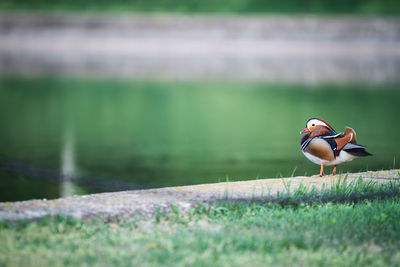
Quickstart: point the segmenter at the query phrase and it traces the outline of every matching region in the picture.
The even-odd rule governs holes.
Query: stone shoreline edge
[[[235,200],[249,200],[266,196],[273,198],[277,196],[278,192],[286,192],[288,183],[291,191],[297,188],[302,184],[307,187],[315,186],[317,190],[332,185],[345,177],[350,182],[360,178],[366,181],[375,181],[379,183],[384,183],[400,179],[400,168],[392,170],[372,171],[321,177],[309,177],[301,176],[289,178],[278,178],[231,182],[227,182],[163,188],[157,189],[125,191],[76,196],[51,200],[34,200],[15,202],[6,202],[0,203],[0,221],[6,221],[13,222],[21,220],[33,221],[48,215],[60,215],[71,216],[77,219],[89,220],[100,219],[106,221],[121,221],[128,220],[137,216],[148,218],[158,212],[169,212],[173,203],[181,212],[187,212],[191,208],[195,207],[200,202],[213,202],[224,199]]]

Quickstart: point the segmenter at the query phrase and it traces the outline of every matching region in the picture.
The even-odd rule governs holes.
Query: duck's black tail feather
[[[354,156],[361,157],[367,156],[371,156],[374,155],[370,153],[365,150],[365,148],[353,148],[355,149],[351,149],[345,150],[346,152]]]
[[[354,156],[361,157],[367,156],[371,156],[374,155],[370,153],[365,150],[366,149],[364,146],[351,142],[344,146],[343,150],[350,154]]]

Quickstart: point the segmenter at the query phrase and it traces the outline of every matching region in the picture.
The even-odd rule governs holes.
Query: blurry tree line
[[[289,0],[217,0],[124,0],[98,0],[94,1],[80,0],[2,0],[0,3],[0,10],[5,11],[69,11],[92,12],[165,12],[188,13],[267,13],[304,14],[369,14],[373,15],[396,14],[400,13],[400,0]]]

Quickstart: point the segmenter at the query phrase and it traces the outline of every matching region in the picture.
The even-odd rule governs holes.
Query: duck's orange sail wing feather
[[[337,144],[337,151],[340,151],[344,146],[350,142],[356,143],[356,135],[355,131],[351,128],[346,126],[344,136],[342,137],[334,138],[334,139]]]

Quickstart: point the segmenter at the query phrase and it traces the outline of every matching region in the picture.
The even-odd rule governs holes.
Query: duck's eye
[[[312,126],[315,126],[315,124],[312,124]]]

